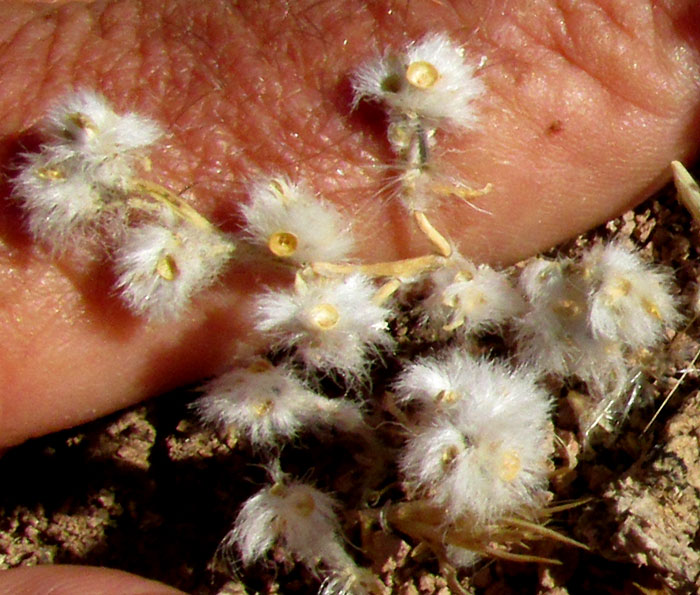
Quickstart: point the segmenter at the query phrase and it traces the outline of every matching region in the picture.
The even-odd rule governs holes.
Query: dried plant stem
[[[445,257],[438,255],[427,255],[407,259],[367,264],[316,262],[310,265],[312,272],[322,276],[341,276],[356,273],[362,273],[371,277],[394,277],[400,279],[412,278],[423,273],[439,269],[445,264]]]

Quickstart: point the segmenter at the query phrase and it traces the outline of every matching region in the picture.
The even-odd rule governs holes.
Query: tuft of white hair
[[[457,331],[465,335],[477,334],[497,329],[523,310],[524,305],[521,295],[512,285],[506,273],[497,271],[484,264],[477,266],[467,260],[461,260],[453,266],[445,267],[430,274],[431,292],[422,304],[427,320],[447,331]]]
[[[389,53],[360,67],[352,78],[355,105],[364,97],[383,102],[391,109],[409,117],[416,117],[436,127],[444,123],[463,129],[474,128],[479,118],[472,102],[484,93],[485,88],[483,82],[475,76],[476,67],[465,59],[464,50],[453,42],[445,33],[429,34],[421,40],[410,44],[401,52]],[[430,79],[423,85],[411,84],[412,74],[416,67],[426,69]]]
[[[245,565],[261,560],[276,543],[282,546],[286,555],[303,563],[314,572],[319,565],[337,568],[353,565],[352,561],[343,548],[339,525],[335,512],[337,504],[331,496],[306,483],[290,480],[278,473],[274,484],[261,490],[245,502],[237,517],[232,530],[224,540],[224,546],[236,546]]]
[[[337,372],[346,377],[356,377],[362,375],[366,368],[368,355],[380,347],[389,347],[393,342],[389,333],[387,321],[391,313],[389,309],[374,302],[376,290],[371,279],[361,274],[353,274],[346,277],[335,279],[316,278],[307,282],[299,276],[294,290],[285,292],[271,291],[261,296],[257,301],[257,329],[268,334],[279,347],[294,348],[297,357],[307,366],[329,373]]]
[[[410,371],[396,385],[405,400],[417,399],[424,402],[438,388],[451,394],[449,407],[424,418],[407,442],[400,460],[400,469],[407,484],[417,487],[446,509],[449,518],[455,519],[468,514],[477,521],[486,523],[508,513],[527,510],[536,504],[548,481],[548,463],[552,450],[550,427],[551,396],[536,384],[534,374],[522,369],[512,369],[504,364],[476,359],[454,348],[436,358],[426,358],[411,365]]]
[[[60,160],[52,148],[46,147],[43,152],[25,155],[26,163],[14,180],[14,195],[22,201],[29,230],[34,239],[43,243],[56,252],[61,252],[75,242],[67,242],[68,238],[74,239],[88,235],[90,227],[99,217],[105,204],[105,192],[82,174],[80,162],[75,159]]]
[[[538,258],[531,261],[522,271],[520,277],[520,286],[529,304],[529,310],[516,320],[519,358],[543,372],[563,376],[576,375],[586,381],[596,363],[606,364],[606,345],[596,341],[591,335],[588,326],[586,293],[584,289],[572,279],[570,272],[574,266],[573,262],[566,260],[553,261],[542,258]]]
[[[27,214],[29,230],[35,238],[44,242],[57,252],[66,246],[66,238],[76,239],[87,234],[103,212],[125,201],[129,183],[134,174],[134,166],[142,150],[155,142],[162,134],[159,126],[149,119],[134,113],[116,114],[103,96],[89,91],[79,91],[69,95],[53,108],[43,125],[50,137],[37,154],[28,155],[15,180],[15,195],[22,201]]]
[[[245,221],[243,232],[251,242],[269,250],[278,257],[299,264],[321,261],[336,262],[347,259],[354,246],[349,224],[335,207],[317,197],[303,184],[294,184],[284,178],[270,178],[255,182],[249,191],[250,202],[241,206]]]
[[[677,328],[682,318],[671,290],[673,285],[670,271],[648,264],[635,252],[620,244],[594,245],[584,256],[581,264],[584,276],[588,283],[588,297],[590,306],[589,325],[594,335],[610,341],[619,341],[633,349],[654,348],[665,338],[665,330]]]
[[[600,396],[612,394],[620,396],[630,378],[631,364],[628,357],[637,349],[655,347],[664,337],[667,330],[676,327],[682,319],[671,292],[672,282],[668,272],[644,263],[637,253],[616,244],[595,246],[584,255],[580,264],[565,259],[552,261],[541,258],[532,260],[521,272],[520,286],[528,302],[528,310],[521,316],[516,318],[518,357],[543,373],[578,377]]]
[[[161,321],[178,316],[188,306],[193,294],[211,285],[218,277],[232,254],[232,245],[222,234],[214,233],[209,229],[202,229],[182,220],[171,228],[153,223],[145,224],[128,229],[114,254],[114,266],[118,277],[117,286],[131,311],[155,321]]]
[[[331,399],[320,395],[310,390],[283,363],[275,367],[264,359],[245,368],[235,369],[223,375],[204,386],[205,395],[196,401],[194,406],[199,416],[204,422],[215,426],[222,430],[233,428],[245,435],[254,447],[260,448],[278,445],[281,440],[291,440],[304,430],[317,433],[331,426],[351,433],[364,425],[360,406],[343,398]]]
[[[450,564],[459,569],[467,569],[472,567],[482,558],[479,554],[473,551],[461,547],[448,544],[445,549],[446,557]]]
[[[159,125],[147,117],[131,112],[117,114],[103,95],[87,90],[79,90],[65,97],[52,108],[47,120],[48,131],[52,134],[55,144],[62,144],[70,147],[83,158],[86,163],[95,165],[152,145],[163,135]]]

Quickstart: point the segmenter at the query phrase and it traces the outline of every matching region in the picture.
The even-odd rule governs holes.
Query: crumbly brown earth
[[[586,402],[580,386],[553,386],[561,395],[555,423],[560,442],[553,485],[554,503],[572,502],[577,505],[552,517],[549,526],[587,546],[586,550],[548,541],[535,543],[531,552],[560,562],[549,565],[483,559],[472,570],[452,576],[430,553],[404,536],[384,529],[361,512],[371,505],[377,508],[401,496],[390,459],[401,438],[389,429],[382,432],[385,460],[373,451],[371,457],[350,437],[335,436],[329,446],[307,436],[281,453],[284,470],[299,475],[311,474],[321,487],[330,489],[349,507],[343,521],[360,563],[371,567],[394,594],[406,595],[446,595],[458,589],[482,594],[535,593],[558,595],[581,593],[696,593],[700,588],[700,407],[695,356],[700,348],[698,323],[692,318],[700,269],[697,256],[700,234],[669,188],[636,209],[552,252],[575,254],[591,242],[610,237],[634,242],[648,258],[674,268],[689,321],[686,327],[674,334],[663,352],[644,359],[648,373],[629,389],[636,398],[631,415],[625,420],[612,420],[596,435],[593,449],[581,449],[576,420]],[[187,405],[198,395],[193,389],[183,389],[90,424],[32,441],[5,454],[0,461],[3,489],[0,495],[0,568],[49,563],[74,563],[114,567],[156,579],[193,594],[314,593],[319,580],[301,567],[263,566],[243,570],[216,548],[229,529],[242,502],[265,482],[265,458],[231,436],[221,437],[199,426]],[[379,403],[386,378],[395,370],[396,362],[389,361],[375,375],[372,398]],[[413,341],[412,317],[406,312],[395,328],[405,349]],[[669,401],[649,429],[644,430],[660,404],[670,394]],[[378,406],[372,424],[391,419]],[[428,347],[423,336],[415,349]]]

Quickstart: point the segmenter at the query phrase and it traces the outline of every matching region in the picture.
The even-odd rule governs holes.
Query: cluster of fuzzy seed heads
[[[117,114],[103,97],[91,92],[81,91],[69,96],[56,106],[42,126],[48,139],[37,152],[28,154],[15,180],[15,194],[24,206],[30,233],[56,253],[78,244],[96,246],[111,253],[122,297],[133,313],[155,320],[171,319],[182,314],[194,294],[214,282],[233,252],[234,245],[229,239],[172,192],[136,177],[137,166],[146,160],[145,152],[162,134],[160,128],[149,119],[133,113]]]
[[[339,433],[360,437],[367,449],[377,445],[382,433],[369,426],[364,415],[379,407],[368,378],[389,357],[400,369],[381,403],[398,421],[403,442],[397,467],[406,500],[391,507],[384,516],[405,534],[426,543],[444,563],[469,567],[483,555],[495,555],[493,541],[518,529],[537,536],[553,534],[537,524],[545,504],[553,450],[552,397],[543,387],[547,377],[584,383],[594,398],[585,435],[624,395],[631,377],[639,371],[642,352],[656,349],[681,321],[669,272],[646,263],[637,252],[620,244],[592,246],[579,260],[534,258],[522,268],[503,271],[470,262],[434,227],[426,213],[438,198],[466,199],[486,193],[440,170],[438,130],[461,134],[477,128],[476,102],[487,90],[463,50],[443,34],[432,34],[398,51],[389,51],[356,70],[352,78],[356,105],[365,100],[381,103],[387,114],[387,139],[395,154],[399,182],[397,194],[432,248],[431,254],[389,263],[359,263],[352,260],[355,243],[349,219],[305,183],[279,175],[252,181],[243,207],[240,240],[259,265],[290,271],[290,288],[265,290],[255,299],[255,330],[267,340],[267,348],[205,385],[193,407],[202,421],[266,457],[272,482],[246,501],[223,545],[237,552],[245,565],[266,559],[273,548],[281,548],[285,562],[300,562],[323,577],[322,595],[364,595],[384,590],[370,572],[358,566],[344,547],[336,499],[310,483],[294,480],[282,472],[277,458],[284,445],[310,433],[325,441]],[[44,124],[48,139],[37,153],[29,154],[14,183],[33,236],[57,254],[71,239],[95,244],[111,256],[121,296],[134,313],[156,321],[183,315],[195,294],[214,283],[232,257],[234,242],[171,191],[136,176],[146,150],[162,133],[152,121],[131,113],[118,115],[101,96],[79,91],[57,106]],[[423,335],[446,344],[411,361],[396,332],[399,312],[413,312]],[[514,357],[509,361],[485,357],[477,341],[487,333],[499,333]],[[345,394],[326,395],[321,388],[330,381]]]

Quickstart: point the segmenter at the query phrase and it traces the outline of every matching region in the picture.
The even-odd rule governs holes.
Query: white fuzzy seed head
[[[154,143],[162,134],[160,127],[150,119],[134,113],[117,114],[103,96],[83,89],[68,96],[52,109],[47,124],[49,131],[54,137],[54,143],[66,145],[80,155],[87,165],[97,166],[102,162],[118,158],[137,149],[142,149]]]
[[[520,285],[529,303],[527,312],[516,319],[518,352],[519,358],[545,373],[577,377],[588,385],[589,389],[601,399],[613,394],[620,396],[630,376],[630,354],[639,348],[652,348],[663,338],[667,329],[676,327],[681,318],[670,291],[671,281],[668,273],[645,264],[635,252],[614,244],[594,247],[583,258],[580,264],[568,260],[550,261],[539,258],[529,263],[521,273]]]
[[[563,260],[553,261],[538,257],[529,263],[520,274],[520,286],[528,302],[528,310],[516,320],[518,353],[521,360],[545,373],[551,373],[563,376],[577,375],[585,381],[598,363],[605,367],[607,346],[595,340],[588,329],[586,290],[572,279],[573,262]]]
[[[449,332],[457,330],[464,334],[474,334],[496,329],[522,311],[524,305],[520,295],[511,284],[506,273],[496,271],[487,265],[476,266],[469,261],[461,261],[452,266],[443,268],[430,274],[431,293],[422,304],[428,320]]]
[[[291,560],[297,559],[313,570],[322,565],[332,568],[339,568],[352,565],[352,561],[343,548],[339,533],[340,529],[335,513],[336,504],[333,498],[310,485],[290,480],[279,473],[274,484],[262,490],[245,502],[231,531],[224,541],[225,545],[235,545],[240,553],[245,566],[263,558],[275,543],[279,543]]]
[[[467,514],[479,522],[488,522],[510,512],[524,511],[536,505],[537,497],[547,485],[548,461],[552,448],[549,434],[551,397],[535,383],[533,374],[496,363],[474,359],[456,350],[451,350],[438,359],[427,358],[412,365],[410,370],[396,386],[406,401],[415,398],[424,401],[438,388],[453,395],[449,407],[426,416],[406,445],[400,464],[405,481],[431,496],[436,503],[445,507],[448,517],[455,519]],[[421,385],[421,372],[426,379]]]
[[[156,141],[162,135],[159,127],[150,120],[136,114],[117,115],[102,96],[88,91],[80,91],[68,96],[53,109],[43,125],[50,137],[37,154],[28,155],[26,163],[17,176],[15,182],[15,194],[22,201],[27,212],[29,229],[34,237],[44,242],[55,251],[61,251],[69,238],[73,241],[87,237],[108,205],[115,212],[114,203],[124,203],[139,151]]]
[[[261,448],[279,445],[281,440],[291,440],[304,430],[317,433],[330,427],[337,427],[346,431],[354,431],[363,426],[362,412],[356,404],[344,399],[329,399],[310,390],[284,365],[273,366],[266,360],[258,360],[246,368],[232,370],[204,386],[205,395],[194,403],[201,420],[222,430],[233,428],[245,435],[254,447]]]
[[[266,249],[279,258],[300,264],[318,261],[338,262],[347,258],[353,247],[353,240],[349,231],[349,225],[338,211],[330,204],[321,200],[302,184],[294,184],[283,178],[269,178],[255,183],[250,190],[250,202],[241,208],[245,219],[244,232],[252,243],[259,245]]]
[[[294,348],[297,356],[307,366],[327,372],[337,372],[346,377],[356,377],[364,372],[368,355],[378,347],[387,347],[393,343],[386,324],[391,312],[385,307],[374,303],[375,287],[369,278],[360,274],[355,274],[339,279],[317,279],[307,282],[299,277],[295,290],[291,292],[270,292],[260,297],[257,302],[258,318],[257,329],[269,334],[280,347]]]
[[[423,358],[406,365],[393,383],[393,387],[399,403],[404,404],[415,403],[428,412],[428,418],[432,418],[436,414],[451,407],[456,401],[462,399],[463,395],[455,390],[462,375],[462,370],[468,368],[474,360],[466,356],[459,367],[447,366],[442,358]]]
[[[420,41],[409,45],[404,51],[396,54],[389,54],[358,69],[353,78],[353,84],[356,104],[364,97],[384,102],[389,108],[410,117],[417,117],[434,126],[446,123],[459,128],[473,128],[477,121],[477,115],[472,102],[484,92],[484,84],[474,76],[475,67],[464,60],[464,50],[455,44],[444,34],[431,34]]]
[[[134,313],[157,321],[172,318],[182,313],[195,293],[208,287],[215,281],[232,254],[232,244],[222,235],[212,230],[201,229],[182,220],[171,228],[155,224],[146,224],[128,229],[114,256],[115,269],[118,276],[117,284],[126,303]]]
[[[99,217],[105,202],[105,192],[81,174],[81,163],[74,158],[66,159],[51,147],[45,147],[41,153],[27,155],[25,164],[14,180],[14,195],[21,200],[26,214],[29,231],[36,240],[42,242],[56,252],[62,252],[79,238],[89,234],[90,227]],[[70,243],[66,241],[69,237],[74,241]]]
[[[593,334],[608,340],[621,342],[632,349],[653,348],[664,339],[666,329],[676,328],[682,318],[676,306],[676,301],[671,293],[672,281],[670,272],[645,263],[637,253],[620,244],[596,245],[584,255],[582,262],[583,276],[588,285],[589,301],[589,324]]]

